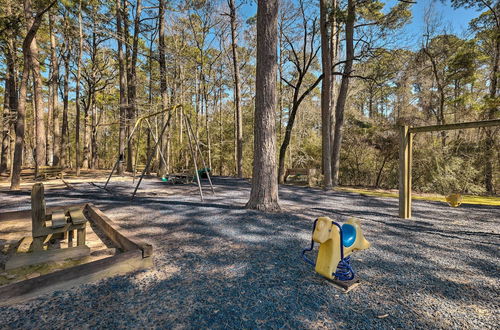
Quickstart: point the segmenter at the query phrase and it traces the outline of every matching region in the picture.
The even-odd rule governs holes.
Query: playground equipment
[[[399,217],[402,218],[407,219],[411,218],[411,197],[412,175],[412,147],[414,134],[419,133],[438,131],[473,128],[480,128],[500,126],[500,119],[493,120],[488,120],[450,124],[415,127],[405,126],[400,126],[400,140],[399,163]]]
[[[370,247],[370,243],[365,239],[358,219],[350,218],[345,224],[341,225],[327,217],[320,217],[314,221],[311,244],[309,248],[304,249],[302,253],[303,259],[308,263],[315,267],[316,272],[325,277],[331,280],[346,281],[350,281],[354,279],[355,273],[350,263],[350,256],[354,251],[366,249]],[[320,244],[320,245],[315,263],[306,256],[306,252],[313,250],[315,242]]]
[[[83,207],[73,207],[60,210],[50,213],[46,211],[46,206],[44,196],[44,187],[42,183],[38,183],[33,186],[31,196],[31,209],[32,227],[31,248],[32,252],[28,253],[14,253],[5,264],[5,270],[47,262],[63,260],[69,258],[81,258],[90,255],[90,249],[86,245],[86,225],[88,220],[83,213]],[[67,238],[68,248],[44,249],[44,245],[54,238]],[[76,231],[76,247],[73,247],[73,239]]]
[[[453,207],[457,207],[461,205],[462,203],[462,198],[461,194],[451,194],[446,197],[446,200],[449,205]]]
[[[152,162],[153,158],[162,138],[170,124],[172,116],[172,112],[177,109],[180,109],[183,118],[187,129],[188,140],[194,168],[201,201],[204,200],[200,177],[198,169],[198,157],[201,158],[202,164],[204,168],[207,168],[203,155],[199,146],[199,142],[192,128],[190,120],[185,114],[183,110],[183,106],[180,104],[171,107],[165,110],[148,115],[139,118],[135,124],[127,140],[127,144],[132,138],[136,130],[141,127],[143,121],[147,123],[149,130],[152,134],[155,144],[151,152],[148,157],[146,164],[143,169],[137,184],[132,194],[131,199],[134,199],[140,185]],[[168,119],[164,124],[158,136],[155,136],[148,118],[168,112]],[[119,163],[124,160],[124,155],[120,154],[117,159],[107,180],[104,186],[105,191],[113,174],[118,167]],[[215,195],[215,193],[209,173],[207,172],[208,181],[213,194]],[[164,162],[166,162],[160,147],[158,150]],[[134,173],[134,181],[135,179],[135,171]]]
[[[307,182],[309,187],[313,187],[315,183],[314,184],[314,179],[316,175],[317,171],[316,169],[312,168],[291,168],[286,170],[284,178],[284,182],[286,183],[289,176],[306,176],[307,178]]]
[[[7,284],[2,281],[0,285],[0,307],[25,301],[41,295],[46,295],[55,290],[65,290],[82,284],[153,267],[153,246],[137,240],[126,230],[114,222],[95,206],[89,203],[60,205],[46,207],[43,184],[38,183],[33,186],[31,197],[31,209],[20,210],[8,212],[0,212],[0,249],[7,252],[2,278],[9,279],[6,275],[16,275]],[[76,230],[76,247],[71,239]],[[85,230],[89,231],[89,236],[85,236]]]

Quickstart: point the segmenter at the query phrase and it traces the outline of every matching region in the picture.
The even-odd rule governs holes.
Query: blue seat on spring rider
[[[353,245],[356,239],[356,229],[353,225],[349,224],[344,224],[342,225],[343,239],[343,243],[344,247],[349,247]]]

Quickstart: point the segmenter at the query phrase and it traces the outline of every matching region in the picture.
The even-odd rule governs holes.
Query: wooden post
[[[402,218],[407,219],[411,218],[411,183],[412,179],[411,174],[412,152],[412,147],[413,133],[409,133],[409,127],[405,125],[400,127],[400,141],[399,164],[399,216]]]
[[[68,248],[69,248],[73,247],[74,231],[75,230],[69,230],[68,233]]]
[[[78,229],[77,232],[77,246],[85,246],[86,236],[86,227],[85,225],[82,229]]]
[[[44,226],[46,218],[46,207],[44,197],[44,187],[42,183],[35,183],[32,189],[31,196],[32,230],[33,242],[31,247],[33,251],[39,251],[43,250],[44,236],[40,237],[37,233],[39,233]]]

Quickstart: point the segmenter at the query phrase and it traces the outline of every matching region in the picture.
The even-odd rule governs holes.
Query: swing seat
[[[448,196],[447,195],[446,200],[449,205],[453,207],[457,207],[461,205],[462,203],[462,198],[461,194],[452,194]]]
[[[345,247],[349,247],[353,245],[356,240],[356,229],[353,225],[349,224],[343,224],[342,227],[343,244]]]

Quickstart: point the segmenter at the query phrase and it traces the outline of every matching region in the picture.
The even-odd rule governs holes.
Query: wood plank
[[[31,193],[31,204],[32,226],[32,230],[34,238],[31,247],[33,251],[42,251],[44,238],[34,234],[45,228],[45,220],[47,220],[46,209],[44,195],[44,187],[42,183],[37,183],[33,185]]]
[[[77,246],[85,246],[86,240],[86,229],[85,228],[77,230]]]
[[[52,220],[51,227],[52,229],[64,227],[67,223],[67,219],[65,213],[62,211],[57,211],[53,213],[52,212],[52,217],[51,222]]]
[[[415,127],[411,127],[409,130],[410,133],[416,133],[449,130],[463,129],[474,128],[487,127],[496,126],[500,126],[500,119],[495,120],[489,120],[469,122],[458,123],[441,125],[435,125]]]
[[[329,282],[337,289],[344,293],[347,293],[360,285],[360,280],[357,278],[354,279],[349,281],[341,281],[334,279],[332,280],[328,279]]]
[[[0,212],[0,222],[16,220],[21,221],[31,221],[31,209],[26,209],[28,210],[24,210],[5,212]],[[75,204],[71,204],[63,206],[57,206],[47,207],[46,210],[47,214],[53,213],[57,211],[72,208],[84,208],[87,203],[79,203]]]
[[[75,225],[83,224],[87,222],[88,221],[83,212],[83,208],[71,208],[67,210],[66,215],[70,217],[70,221]]]
[[[153,266],[153,262],[152,258],[142,258],[142,252],[138,250],[123,253],[110,257],[55,272],[12,284],[0,287],[0,306],[5,306],[21,302],[58,290],[65,290],[80,285],[84,283],[93,282],[112,276],[121,275],[137,270],[149,268]]]
[[[96,207],[92,204],[88,203],[84,211],[84,212],[88,218],[92,220],[94,224],[98,226],[108,238],[110,238],[113,243],[122,249],[126,251],[134,250],[138,249],[142,251],[144,258],[152,256],[153,249],[151,244],[131,240],[126,236],[134,236],[131,234],[125,234],[128,232],[115,223]]]
[[[37,251],[29,253],[17,253],[12,255],[7,261],[5,265],[5,270],[10,270],[15,268],[44,263],[49,262],[62,261],[68,259],[78,259],[90,255],[90,249],[86,246],[79,246],[70,248],[56,249],[41,251]]]
[[[67,223],[64,227],[56,228],[48,228],[46,227],[42,228],[32,234],[36,237],[59,233],[63,233],[63,232],[85,228],[85,224],[74,225],[70,223]]]

